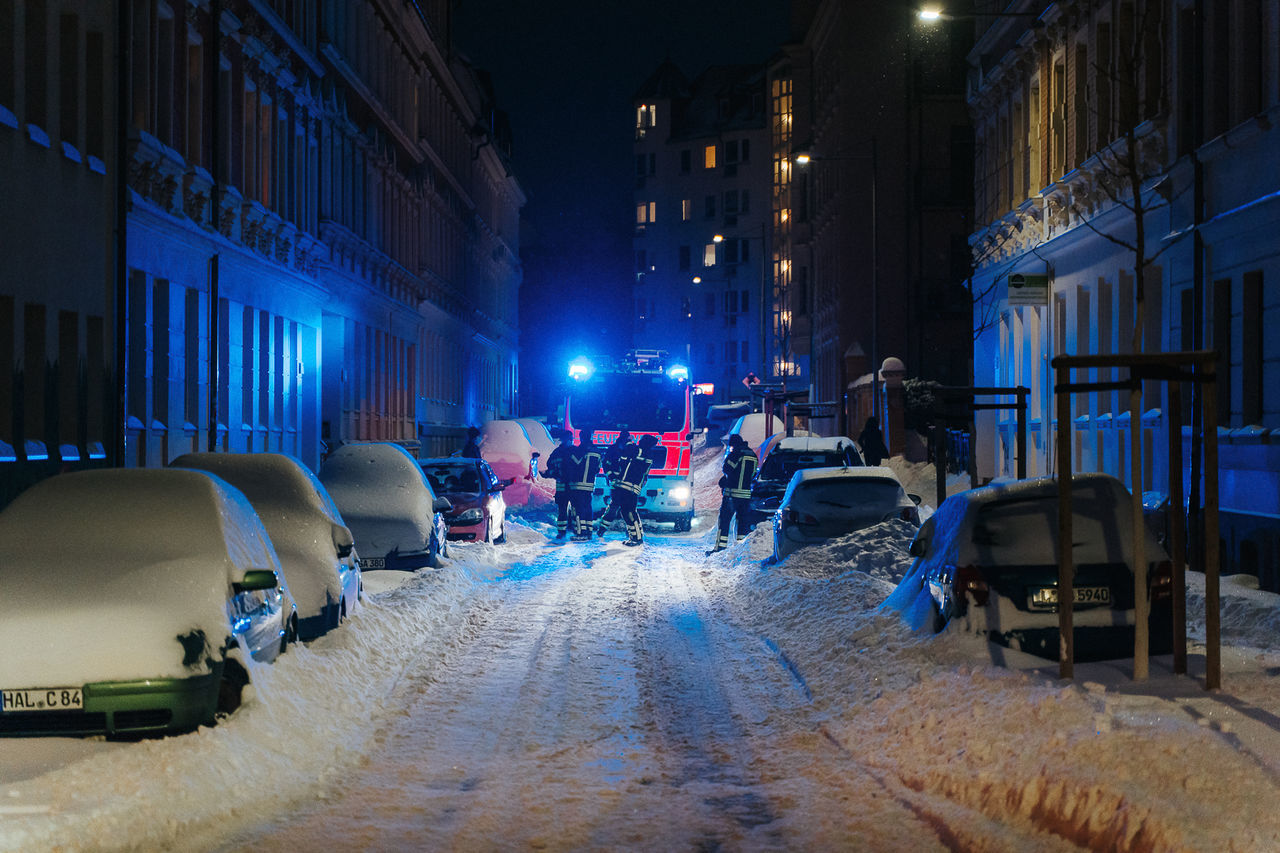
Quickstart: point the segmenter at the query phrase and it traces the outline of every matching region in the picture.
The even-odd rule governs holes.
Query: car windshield
[[[424,472],[434,491],[438,494],[442,494],[480,491],[480,478],[475,465],[471,463],[457,465],[432,465],[423,467]]]
[[[763,480],[788,481],[797,470],[822,467],[837,467],[845,465],[844,454],[835,451],[825,452],[802,452],[775,450],[765,460],[759,472],[759,478]]]
[[[569,398],[568,414],[574,426],[587,426],[603,430],[627,429],[660,432],[679,430],[685,423],[686,386],[663,375],[643,374],[607,374],[600,374],[574,388]]]
[[[986,556],[999,562],[1031,564],[1053,564],[1057,562],[1058,532],[1058,503],[1056,494],[1028,498],[997,501],[980,507],[971,532],[972,543]],[[1073,557],[1077,563],[1122,561],[1130,534],[1127,519],[1131,517],[1127,504],[1119,500],[1114,490],[1088,485],[1076,485],[1072,495],[1072,537],[1074,545]]]
[[[859,477],[825,478],[801,484],[795,491],[790,500],[791,509],[817,517],[841,517],[866,513],[881,514],[890,511],[899,504],[902,488],[898,482],[881,478]]]

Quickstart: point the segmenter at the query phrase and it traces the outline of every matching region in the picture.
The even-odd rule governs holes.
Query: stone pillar
[[[882,385],[881,403],[882,409],[879,418],[886,445],[891,456],[903,454],[906,449],[906,439],[904,419],[905,395],[903,386],[906,370],[904,363],[897,357],[888,357],[882,363],[878,378]]]

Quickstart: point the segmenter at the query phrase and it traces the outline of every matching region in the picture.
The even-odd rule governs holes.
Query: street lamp
[[[984,18],[1016,18],[1033,19],[1032,26],[1043,26],[1043,21],[1039,19],[1043,12],[1025,11],[981,12],[976,11],[961,13],[951,13],[942,8],[935,6],[921,7],[917,12],[918,19],[929,24],[943,20],[964,20]]]

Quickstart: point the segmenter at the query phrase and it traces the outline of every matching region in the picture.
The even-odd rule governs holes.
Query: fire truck
[[[628,430],[635,441],[647,433],[657,437],[657,463],[651,470],[638,504],[641,516],[652,521],[673,523],[677,531],[690,531],[694,515],[693,487],[691,470],[693,427],[692,387],[687,366],[670,360],[666,351],[636,349],[617,360],[605,357],[579,358],[570,363],[568,388],[564,409],[564,426],[575,443],[582,429],[590,429],[593,442],[605,449],[614,443],[623,429]],[[608,486],[602,474],[597,476],[592,507],[597,515],[604,509]]]

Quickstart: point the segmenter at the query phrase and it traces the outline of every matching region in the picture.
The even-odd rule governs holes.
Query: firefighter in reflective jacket
[[[755,454],[739,434],[733,434],[730,438],[730,449],[722,470],[720,485],[722,489],[722,501],[719,513],[719,523],[715,547],[708,554],[724,550],[729,543],[729,532],[734,515],[739,518],[739,527],[744,526],[744,520],[748,517],[752,482],[759,464]]]
[[[613,491],[613,502],[618,509],[628,533],[628,538],[624,544],[631,546],[643,545],[643,525],[637,510],[639,496],[644,487],[649,472],[655,463],[657,455],[652,449],[659,443],[655,435],[645,435],[640,438],[637,450],[623,458],[623,466]]]
[[[569,501],[568,460],[571,448],[564,440],[566,434],[558,431],[556,436],[559,442],[546,461],[544,476],[556,480],[555,502],[557,509],[556,525],[557,529],[556,539],[563,539],[567,531],[571,509]]]
[[[567,474],[570,505],[576,514],[573,541],[586,541],[591,539],[593,515],[592,504],[592,495],[595,485],[595,479],[601,465],[602,453],[592,441],[592,430],[584,426],[580,431],[579,443],[569,451],[567,463]]]
[[[616,503],[617,484],[627,461],[638,452],[637,445],[631,441],[631,435],[628,430],[623,429],[616,440],[604,453],[602,459],[602,469],[610,489],[607,506],[596,526],[597,534],[603,538],[607,529],[620,517],[620,508]]]

